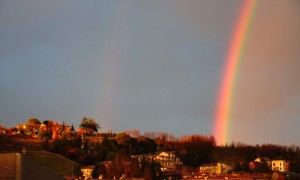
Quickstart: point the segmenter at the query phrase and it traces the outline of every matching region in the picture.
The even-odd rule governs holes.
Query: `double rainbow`
[[[216,139],[217,144],[224,145],[228,139],[229,128],[231,108],[232,107],[234,91],[234,87],[238,69],[240,62],[242,59],[243,51],[246,43],[247,37],[256,6],[257,6],[257,0],[245,0],[243,4],[238,18],[236,24],[235,28],[226,60],[221,87],[219,94],[218,103],[217,103],[215,119],[214,123],[214,135]]]

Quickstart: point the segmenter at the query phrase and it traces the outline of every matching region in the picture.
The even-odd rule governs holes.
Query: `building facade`
[[[81,168],[81,170],[83,177],[87,178],[85,179],[92,178],[92,172],[95,167],[94,165],[89,165],[91,166],[86,166]]]
[[[160,153],[154,157],[154,159],[155,161],[160,163],[161,164],[163,168],[170,169],[176,169],[176,167],[182,165],[182,161],[181,163],[180,158],[176,157],[174,152],[162,152]]]
[[[271,167],[272,171],[287,172],[289,171],[289,163],[288,163],[284,160],[272,160],[271,165],[272,165]]]
[[[215,163],[211,164],[205,164],[201,166],[200,165],[199,172],[202,173],[208,172],[210,173],[219,174],[226,173],[231,170],[231,166],[227,165],[223,163]]]
[[[156,153],[140,155],[132,155],[131,157],[135,159],[138,159],[138,162],[141,163],[143,158],[144,159],[147,161],[153,161],[157,162],[161,164],[163,172],[165,170],[173,170],[177,168],[177,167],[182,165],[183,164],[180,160],[180,158],[176,156],[174,152],[162,152],[160,153]]]

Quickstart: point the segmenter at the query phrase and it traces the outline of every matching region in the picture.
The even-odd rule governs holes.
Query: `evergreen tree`
[[[72,123],[70,130],[71,131],[75,131],[75,129]]]

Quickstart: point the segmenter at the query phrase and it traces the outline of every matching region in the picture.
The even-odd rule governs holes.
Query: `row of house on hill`
[[[183,165],[183,164],[180,159],[180,158],[175,155],[175,152],[159,152],[161,153],[156,153],[140,155],[134,155],[130,156],[134,159],[137,159],[140,164],[143,160],[148,161],[154,161],[160,163],[162,172],[168,172],[173,171],[177,168]],[[272,160],[265,158],[258,158],[253,161],[249,163],[249,167],[252,171],[258,164],[263,163],[267,163],[268,166],[272,171],[277,172],[288,172],[289,170],[289,164],[287,161],[283,160]],[[231,166],[224,163],[212,163],[208,164],[205,164],[199,167],[199,173],[207,173],[218,174],[218,175],[222,174],[227,173],[232,170]],[[82,168],[82,172],[84,176],[90,177],[94,166],[87,166],[89,167],[84,167]],[[130,169],[130,162],[125,162],[127,163],[123,163],[125,171],[127,170],[125,169]],[[107,162],[105,162],[106,164],[107,166]]]
[[[285,160],[271,160],[267,158],[257,158],[253,161],[249,162],[249,169],[253,171],[254,171],[263,163],[265,163],[269,169],[269,170],[279,172],[289,172],[289,162]],[[224,163],[212,163],[210,164],[205,164],[201,166],[200,165],[199,171],[200,173],[204,173],[206,172],[216,174],[221,174],[226,173],[232,170],[232,168],[231,166]]]
[[[162,152],[158,153],[154,153],[141,155],[132,155],[131,158],[133,159],[137,159],[140,164],[144,160],[149,162],[154,161],[160,163],[161,167],[161,170],[164,172],[172,171],[176,169],[178,167],[182,165],[182,162],[181,162],[179,157],[176,156],[174,152]],[[82,175],[86,178],[91,178],[92,172],[95,166],[86,166],[81,168]],[[123,173],[126,174],[130,171],[131,162],[129,161],[124,161],[122,164],[124,171]],[[105,164],[104,165],[106,170],[109,170],[109,166],[110,166],[112,162],[108,161],[105,161],[101,163]]]
[[[34,137],[38,136],[36,135],[42,132],[51,132],[52,134],[52,139],[62,138],[61,137],[62,132],[69,133],[71,129],[72,128],[68,125],[64,123],[62,124],[58,122],[57,122],[52,121],[48,123],[48,125],[42,123],[34,127],[29,128],[26,124],[19,124],[16,128],[17,132],[16,130],[15,134],[22,134],[22,132],[28,135],[30,135]]]

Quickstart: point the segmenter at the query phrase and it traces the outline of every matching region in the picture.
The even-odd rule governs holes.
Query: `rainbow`
[[[229,48],[228,54],[226,58],[224,71],[222,81],[221,87],[217,104],[215,117],[214,124],[214,135],[216,139],[217,144],[224,145],[228,139],[229,126],[230,118],[230,114],[233,101],[234,87],[239,65],[242,58],[242,56],[250,26],[254,13],[257,2],[256,0],[244,0],[240,13],[237,20],[235,28]]]
[[[98,57],[100,57],[103,62],[100,67],[101,77],[101,87],[103,87],[99,90],[101,98],[100,107],[98,111],[98,115],[99,119],[105,120],[103,123],[106,131],[110,131],[112,129],[116,127],[115,114],[113,105],[119,100],[115,97],[113,93],[117,89],[119,89],[120,75],[123,69],[120,65],[120,62],[124,54],[122,47],[127,37],[124,33],[127,29],[128,21],[131,16],[131,11],[132,3],[128,1],[129,2],[115,3],[112,8],[113,14],[108,20],[112,22],[112,25],[108,35],[103,43],[106,45],[104,53],[100,51]]]

